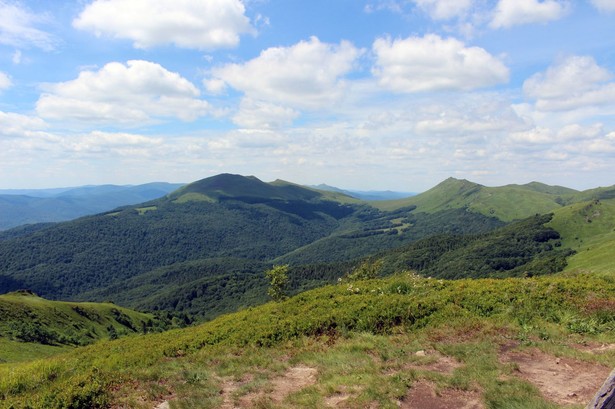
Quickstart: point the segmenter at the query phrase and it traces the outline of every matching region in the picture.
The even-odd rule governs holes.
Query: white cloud
[[[470,9],[472,5],[472,0],[414,0],[418,7],[425,11],[433,20],[447,20],[465,15]]]
[[[233,47],[238,44],[240,35],[255,32],[245,14],[245,8],[241,0],[96,0],[85,8],[73,22],[74,27],[93,32],[98,36],[105,35],[134,41],[134,48],[149,48],[160,45],[173,44],[181,48],[200,49],[212,49]]]
[[[391,40],[390,38],[381,38],[376,40],[372,46],[377,59],[373,72],[382,86],[396,92],[416,92],[436,90],[470,90],[502,83],[508,81],[509,71],[503,63],[483,49],[478,47],[466,47],[464,43],[454,38],[444,39],[434,34],[421,37],[411,37],[404,39]]]
[[[56,43],[56,39],[50,34],[35,27],[36,25],[46,21],[46,17],[39,15],[35,15],[17,3],[10,1],[0,0],[0,44],[19,47],[23,47],[34,46],[48,51],[53,49]]]
[[[615,0],[591,0],[591,3],[599,10],[603,12],[611,12],[615,11]]]
[[[277,47],[266,49],[256,58],[242,64],[229,64],[213,69],[211,79],[206,80],[205,85],[214,84],[213,90],[221,90],[221,81],[245,94],[249,98],[266,101],[278,105],[282,104],[301,108],[318,109],[336,102],[343,96],[344,84],[343,78],[352,68],[361,51],[348,42],[342,41],[339,45],[322,43],[315,36],[308,41],[302,41],[290,47]]]
[[[154,118],[171,117],[187,121],[193,120],[206,114],[210,107],[206,101],[199,99],[199,90],[190,82],[176,73],[169,71],[155,63],[139,60],[131,60],[126,65],[116,62],[108,63],[98,71],[82,71],[75,80],[45,86],[46,93],[42,94],[36,105],[37,112],[44,118],[63,120],[71,120],[133,126],[150,121]]]
[[[47,127],[46,123],[42,119],[25,115],[8,112],[4,112],[0,111],[0,136],[20,137],[32,132],[33,131],[41,130]]]
[[[552,0],[499,0],[495,10],[494,16],[490,24],[491,28],[508,28],[517,25],[536,23],[544,23],[559,19],[567,13],[569,7],[567,2]]]
[[[239,111],[233,118],[233,122],[242,128],[257,129],[271,129],[280,128],[284,126],[291,125],[293,120],[299,116],[298,112],[290,108],[248,98],[242,99]]]
[[[564,111],[601,105],[615,105],[615,82],[607,82],[614,77],[609,71],[598,65],[592,57],[582,56],[572,56],[547,69],[544,73],[535,74],[524,82],[523,89],[526,96],[536,99],[536,108],[541,111]]]
[[[114,133],[98,131],[93,131],[87,134],[75,136],[64,140],[65,149],[68,151],[78,155],[91,154],[98,154],[102,153],[106,155],[135,156],[152,156],[152,150],[162,144],[162,138],[152,137],[129,133]]]
[[[10,88],[12,86],[12,82],[9,76],[3,72],[1,70],[0,72],[0,91]]]

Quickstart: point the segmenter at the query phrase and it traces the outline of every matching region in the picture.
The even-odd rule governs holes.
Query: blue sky
[[[225,172],[254,175],[267,182],[279,178],[303,184],[325,183],[345,188],[424,191],[451,175],[491,186],[538,181],[581,189],[615,184],[615,0],[283,0],[76,0],[72,1],[0,0],[0,188],[36,188],[110,183],[133,184],[155,181],[188,182]]]

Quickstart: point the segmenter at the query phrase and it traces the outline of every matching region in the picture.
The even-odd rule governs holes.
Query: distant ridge
[[[559,186],[551,186],[537,182],[520,185],[513,184],[499,187],[488,187],[463,179],[458,179],[450,177],[428,191],[406,199],[374,203],[379,208],[385,210],[392,210],[406,206],[415,205],[418,211],[430,213],[448,209],[465,208],[471,211],[498,218],[505,221],[509,221],[526,218],[538,213],[542,214],[551,212],[569,204],[590,200],[615,198],[615,186],[581,191]]]
[[[26,224],[30,224],[65,221],[114,209],[121,206],[136,204],[159,198],[179,188],[183,185],[161,182],[154,182],[141,185],[131,186],[105,185],[68,188],[46,189],[0,190],[0,231]]]
[[[377,190],[369,191],[346,190],[325,184],[321,184],[310,186],[310,187],[325,191],[338,192],[358,199],[367,201],[390,200],[402,199],[416,195],[416,193],[408,192],[400,192],[388,190],[381,191]]]

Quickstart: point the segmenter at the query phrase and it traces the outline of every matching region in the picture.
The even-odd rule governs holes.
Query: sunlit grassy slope
[[[532,182],[524,185],[509,185],[498,187],[488,187],[465,180],[449,178],[428,191],[412,197],[394,201],[372,202],[374,206],[384,210],[393,210],[404,206],[417,205],[416,211],[429,213],[454,208],[463,208],[489,216],[494,216],[504,221],[511,221],[517,219],[522,219],[537,214],[549,213],[569,204],[597,199],[609,199],[615,197],[615,187],[603,187],[580,192],[575,190],[559,186],[551,186],[536,182]]]
[[[153,407],[168,398],[173,408],[217,408],[222,406],[225,381],[231,379],[243,386],[234,392],[235,399],[258,390],[268,391],[268,380],[292,365],[308,365],[316,368],[319,374],[315,385],[285,399],[280,405],[265,402],[259,407],[322,408],[329,397],[342,393],[347,394],[346,406],[394,408],[415,382],[424,379],[444,387],[478,392],[488,408],[553,408],[535,388],[511,375],[512,366],[497,361],[497,353],[504,347],[530,345],[564,356],[570,356],[611,367],[615,365],[615,351],[595,356],[581,354],[572,346],[589,342],[615,342],[615,280],[585,275],[496,280],[492,279],[445,281],[420,278],[406,272],[382,280],[347,282],[306,292],[280,303],[273,303],[223,316],[201,326],[95,344],[46,360],[20,364],[0,365],[0,407]],[[403,363],[413,359],[415,350],[435,349],[458,360],[459,368],[448,377],[410,369]]]
[[[69,346],[85,345],[101,339],[111,338],[134,333],[142,333],[153,328],[154,320],[152,315],[141,313],[107,303],[80,303],[53,301],[46,300],[28,292],[22,291],[0,295],[0,362],[7,362],[32,359],[57,353]]]
[[[569,257],[566,271],[574,271],[578,270],[612,274],[615,270],[615,199],[607,199],[605,200],[593,200],[574,204],[560,209],[556,211],[550,225],[562,235],[563,245],[578,251],[575,255]]]
[[[430,213],[442,210],[457,208],[463,208],[489,216],[494,216],[505,221],[524,218],[539,213],[547,213],[562,206],[555,201],[563,193],[570,193],[564,188],[550,190],[539,184],[527,185],[512,185],[500,187],[487,187],[465,180],[450,178],[433,188],[419,195],[397,201],[373,202],[376,207],[386,210],[391,210],[401,207],[412,205],[417,205],[417,212],[426,212]]]

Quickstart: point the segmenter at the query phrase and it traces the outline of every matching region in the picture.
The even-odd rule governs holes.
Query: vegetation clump
[[[265,276],[266,276],[269,282],[269,287],[267,291],[268,295],[275,301],[281,301],[287,298],[287,289],[289,281],[288,274],[288,265],[278,265],[265,272]]]

